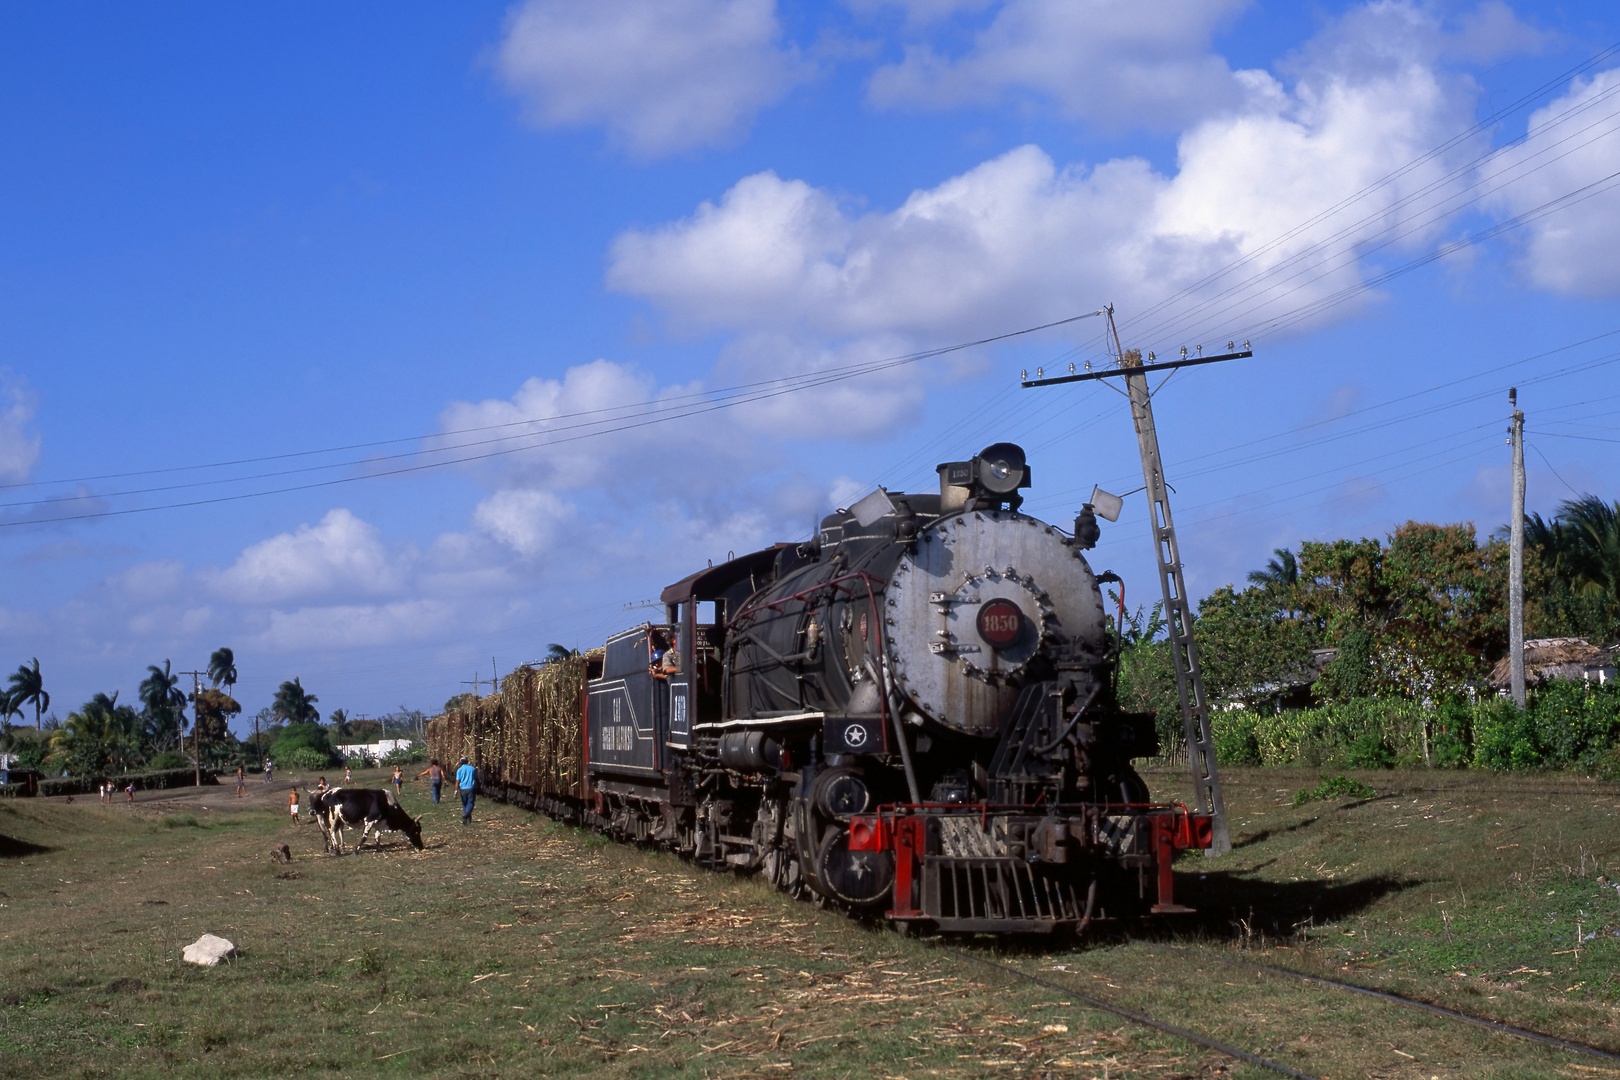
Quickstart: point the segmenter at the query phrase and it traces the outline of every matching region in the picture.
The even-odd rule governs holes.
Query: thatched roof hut
[[[1537,686],[1556,678],[1606,682],[1616,678],[1614,649],[1601,647],[1580,638],[1549,638],[1526,641],[1524,645],[1525,680],[1527,686]],[[1509,687],[1511,678],[1509,657],[1503,657],[1492,669],[1488,677],[1491,686],[1499,690]]]

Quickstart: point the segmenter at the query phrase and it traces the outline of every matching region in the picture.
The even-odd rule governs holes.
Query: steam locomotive
[[[1121,710],[1116,695],[1116,655],[1105,620],[1098,579],[1085,558],[1100,529],[1088,505],[1068,533],[1019,511],[1031,472],[1021,447],[998,442],[971,459],[939,465],[939,493],[905,494],[880,489],[824,519],[807,543],[775,545],[701,570],[663,590],[664,620],[616,634],[580,670],[581,781],[543,805],[628,840],[666,847],[707,865],[761,874],[777,887],[822,903],[883,916],[902,929],[1003,933],[1085,929],[1093,920],[1176,911],[1171,866],[1178,850],[1211,846],[1211,820],[1179,805],[1155,804],[1131,761],[1158,753],[1154,717]]]

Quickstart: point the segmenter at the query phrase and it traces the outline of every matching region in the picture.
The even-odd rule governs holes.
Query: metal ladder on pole
[[[1205,855],[1216,856],[1229,852],[1231,845],[1197,650],[1192,631],[1192,619],[1164,475],[1148,385],[1139,352],[1121,352],[1120,357],[1138,441],[1150,511],[1150,523],[1164,603],[1164,617],[1168,627],[1168,644],[1175,673],[1191,773],[1198,810],[1213,817],[1213,842]]]

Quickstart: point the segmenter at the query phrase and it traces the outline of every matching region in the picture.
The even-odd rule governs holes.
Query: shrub
[[[1545,753],[1539,742],[1531,713],[1517,709],[1510,701],[1498,700],[1481,709],[1474,726],[1474,760],[1478,765],[1500,771],[1541,767],[1545,761]]]
[[[282,768],[306,772],[315,772],[328,767],[332,762],[331,755],[306,746],[296,746],[279,756]]]
[[[1364,731],[1353,740],[1340,756],[1346,767],[1358,769],[1379,769],[1392,768],[1396,761],[1395,753],[1386,742],[1383,735],[1377,731]]]
[[[1361,781],[1340,775],[1331,777],[1324,777],[1317,787],[1310,789],[1303,789],[1295,793],[1292,803],[1296,807],[1313,800],[1326,800],[1342,798],[1363,799],[1377,796],[1376,790]]]
[[[1565,680],[1554,680],[1537,692],[1528,705],[1545,764],[1555,767],[1592,769],[1605,751],[1615,744],[1620,732],[1620,687]]]
[[[397,748],[389,752],[381,762],[385,767],[402,766],[426,762],[427,751],[425,746],[413,746],[406,748]]]
[[[169,750],[156,755],[148,764],[149,769],[154,770],[182,769],[191,767],[191,762],[185,755],[177,751]]]
[[[1256,715],[1245,710],[1237,710],[1211,714],[1211,731],[1218,763],[1228,765],[1259,765],[1263,764],[1255,729]]]

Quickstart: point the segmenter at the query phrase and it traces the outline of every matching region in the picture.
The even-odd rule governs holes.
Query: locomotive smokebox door
[[[1083,559],[1078,559],[1063,534],[1040,521],[1006,510],[963,510],[943,516],[920,533],[916,544],[899,561],[886,592],[886,635],[896,684],[924,715],[943,726],[974,735],[996,734],[1027,680],[1043,677],[1030,667],[1051,656],[1100,655],[1105,646],[1101,597],[1094,575]]]

